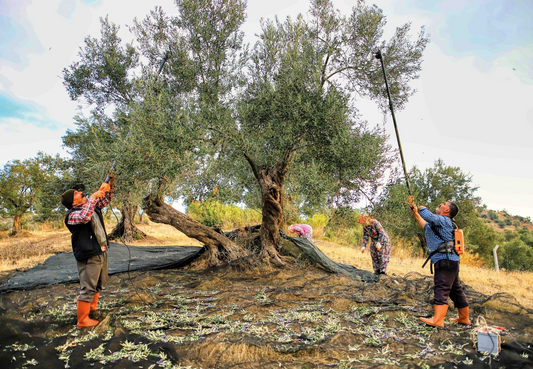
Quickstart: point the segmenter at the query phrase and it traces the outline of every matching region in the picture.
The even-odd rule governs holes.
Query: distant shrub
[[[485,261],[480,257],[479,253],[475,253],[469,252],[468,250],[463,254],[461,256],[461,265],[467,265],[477,267],[482,267],[486,265]]]
[[[488,218],[488,215],[486,214],[481,214],[481,218]]]
[[[517,229],[520,225],[520,222],[517,220],[516,220],[512,222],[513,226],[515,226]]]
[[[531,247],[533,247],[533,232],[531,232],[527,229],[523,229],[523,228],[515,231],[515,234],[519,235],[520,239],[527,245]]]
[[[517,237],[504,244],[499,253],[499,262],[501,267],[508,270],[525,271],[533,270],[533,248],[526,245],[520,238]]]
[[[512,221],[510,217],[509,219],[508,216],[504,221],[505,225],[512,225]]]
[[[8,232],[13,227],[13,223],[14,222],[5,220],[5,221],[0,222],[0,232]]]
[[[45,232],[50,230],[59,229],[65,227],[63,218],[59,219],[51,220],[48,220],[34,224],[34,230],[42,231]]]
[[[187,211],[188,215],[192,218],[205,225],[212,227],[217,225],[225,229],[232,229],[248,225],[261,224],[262,215],[260,210],[254,209],[243,209],[234,205],[226,205],[214,200],[208,200],[204,202],[194,202],[188,207]]]
[[[342,208],[338,209],[335,209],[330,218],[326,227],[324,236],[329,241],[343,245],[354,246],[361,244],[363,232],[361,224],[359,224],[357,220],[360,215],[359,211],[349,208]]]
[[[324,234],[324,238],[331,242],[336,243],[341,245],[357,247],[362,244],[363,231],[361,225],[354,225],[353,227],[345,228],[327,228]]]
[[[490,262],[493,247],[501,241],[503,242],[503,237],[496,230],[479,219],[475,219],[465,230],[465,243],[469,252],[473,254],[476,254],[486,262]],[[475,265],[473,260],[471,265]]]
[[[489,210],[488,215],[491,220],[496,220],[498,218],[496,213],[492,210]]]
[[[313,237],[318,236],[323,236],[325,231],[325,229],[329,221],[329,216],[326,214],[320,213],[316,213],[318,214],[315,214],[311,217],[307,219],[306,223],[310,225],[313,229]]]
[[[511,240],[516,237],[516,233],[510,230],[506,229],[505,231],[504,229],[504,238],[505,242],[507,242]]]
[[[503,221],[499,220],[495,221],[495,222],[499,227],[503,229],[505,227],[505,223]]]

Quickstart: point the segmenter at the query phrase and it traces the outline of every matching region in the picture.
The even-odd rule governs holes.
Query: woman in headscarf
[[[363,225],[363,244],[361,250],[364,254],[370,239],[370,250],[374,272],[377,275],[382,274],[386,274],[386,272],[390,258],[391,250],[391,246],[389,236],[381,224],[377,220],[372,218],[369,214],[362,214],[357,221]]]
[[[296,233],[299,237],[303,237],[308,239],[312,242],[312,228],[310,225],[306,224],[291,224],[293,225],[289,226],[288,231],[290,233]]]

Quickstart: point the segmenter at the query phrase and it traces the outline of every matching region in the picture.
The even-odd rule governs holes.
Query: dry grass
[[[6,237],[0,239],[0,272],[3,272],[15,269],[25,269],[30,268],[42,262],[51,256],[58,252],[66,252],[71,251],[70,238],[70,234],[65,227],[63,230],[39,231],[31,233],[24,231],[20,234],[14,237]]]
[[[139,229],[148,235],[147,239],[134,241],[132,244],[136,246],[151,246],[155,245],[162,246],[178,245],[183,246],[203,246],[200,242],[195,239],[190,238],[176,229],[165,224],[154,223],[148,220],[148,224],[142,223],[136,225]]]
[[[17,269],[27,269],[45,261],[49,257],[58,252],[71,252],[70,233],[64,228],[59,230],[39,231],[31,233],[26,232],[18,237],[8,237],[0,238],[0,273],[4,274]],[[461,278],[465,283],[481,293],[489,295],[505,292],[514,296],[524,307],[533,308],[533,272],[524,272],[496,271],[492,269],[481,267],[478,259],[471,255],[463,257],[461,268]],[[138,246],[151,245],[167,246],[165,245],[202,246],[199,241],[189,238],[175,229],[166,225],[149,222],[147,224],[141,223],[136,226],[148,235],[147,239],[135,241],[131,244]],[[334,261],[353,265],[358,268],[372,271],[372,264],[369,252],[361,253],[359,248],[343,246],[320,240],[315,240],[316,245],[328,256]],[[423,258],[412,257],[410,252],[394,245],[388,273],[392,275],[404,275],[413,271],[430,276],[429,267],[422,269]],[[108,225],[108,230],[114,225]]]

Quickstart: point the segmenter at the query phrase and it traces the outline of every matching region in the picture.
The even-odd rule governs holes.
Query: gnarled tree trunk
[[[131,205],[126,201],[120,210],[122,215],[120,222],[116,226],[109,235],[109,239],[120,238],[126,243],[130,243],[135,239],[133,238],[141,239],[146,237],[146,234],[136,227],[134,223],[134,217],[138,206]]]
[[[12,230],[11,235],[16,235],[20,232],[21,228],[22,215],[15,215],[13,218],[13,226]]]
[[[261,245],[260,257],[267,260],[270,259],[275,263],[280,265],[284,264],[281,259],[278,250],[280,243],[279,231],[283,221],[283,199],[282,192],[285,176],[287,173],[289,165],[293,159],[294,151],[288,151],[282,160],[277,163],[274,168],[259,170],[254,160],[246,153],[243,154],[251,167],[253,173],[258,182],[261,189],[262,199],[262,223],[260,231]]]
[[[279,177],[277,169],[266,169],[259,172],[257,179],[261,188],[262,198],[262,224],[260,230],[261,248],[260,257],[263,259],[271,259],[277,264],[284,264],[281,260],[277,249],[280,241],[279,232],[282,222],[283,211],[282,194],[282,186],[283,180]]]
[[[180,212],[167,204],[159,197],[149,195],[144,199],[145,203],[144,207],[147,215],[154,222],[167,224],[172,226],[189,237],[196,239],[204,244],[208,251],[208,257],[207,264],[210,266],[219,265],[225,262],[229,262],[248,255],[247,251],[241,248],[224,235],[217,232],[213,229],[198,222],[191,218],[187,215]]]

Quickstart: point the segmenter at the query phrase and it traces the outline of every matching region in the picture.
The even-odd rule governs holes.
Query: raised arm
[[[426,222],[427,224],[426,220],[424,220],[420,214],[419,209],[416,205],[417,204],[413,204],[410,209],[414,216],[416,221],[420,228],[424,229]],[[421,210],[425,208],[426,207],[421,206],[420,208]]]

